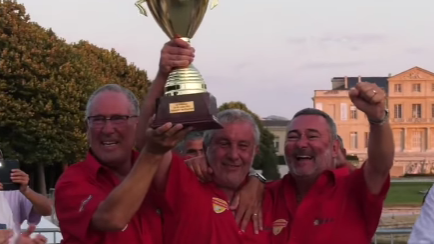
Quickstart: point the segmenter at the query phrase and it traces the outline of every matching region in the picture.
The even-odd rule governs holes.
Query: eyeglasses
[[[103,127],[106,123],[108,121],[110,121],[113,126],[117,126],[120,127],[125,126],[130,118],[135,118],[139,117],[135,115],[129,116],[131,115],[115,115],[108,117],[102,116],[96,115],[98,116],[91,116],[87,117],[87,119],[91,127],[95,128],[99,128]]]

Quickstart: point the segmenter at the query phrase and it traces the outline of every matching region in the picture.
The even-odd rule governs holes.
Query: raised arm
[[[355,106],[360,110],[366,114],[370,124],[370,131],[368,149],[368,159],[364,166],[364,174],[366,183],[369,189],[372,194],[379,194],[383,188],[385,182],[389,177],[389,171],[393,165],[394,157],[394,143],[392,131],[388,119],[388,113],[385,105],[386,99],[385,92],[375,84],[366,82],[361,82],[356,85],[356,87],[350,90],[350,97]]]
[[[158,98],[164,95],[164,88],[167,79],[172,69],[188,67],[192,62],[194,58],[194,54],[195,50],[186,42],[178,38],[172,40],[165,44],[161,52],[161,54],[158,73],[156,78],[150,88],[149,92],[142,102],[141,113],[139,120],[138,130],[136,144],[136,148],[141,149],[146,143],[146,138],[143,136],[148,128],[148,124],[151,117],[155,114],[158,101]],[[161,163],[155,176],[155,185],[158,190],[163,190],[166,184],[167,176],[172,158],[171,152],[168,152]]]
[[[29,181],[29,177],[26,173],[19,169],[13,169],[12,171],[11,178],[12,182],[19,184],[20,184],[20,192],[31,202],[32,206],[32,207],[37,214],[44,216],[50,216],[52,212],[52,204],[51,204],[49,199],[46,197],[32,190],[28,185]]]
[[[173,69],[178,68],[188,67],[194,59],[194,49],[186,42],[180,39],[175,39],[166,43],[161,50],[161,55],[159,65],[159,70],[155,79],[152,83],[150,88],[142,103],[138,127],[136,145],[137,149],[140,150],[146,143],[146,139],[144,136],[148,126],[148,122],[155,113],[157,104],[159,98],[164,95],[164,89],[168,76]]]

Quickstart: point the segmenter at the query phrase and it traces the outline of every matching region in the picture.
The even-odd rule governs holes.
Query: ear
[[[333,140],[332,150],[333,152],[332,151],[333,158],[337,158],[340,150],[340,144],[339,140],[335,139],[336,140]]]
[[[260,152],[260,146],[256,145],[255,147],[254,156],[257,156]]]

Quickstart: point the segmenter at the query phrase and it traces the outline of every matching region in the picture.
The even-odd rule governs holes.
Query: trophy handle
[[[145,2],[146,4],[146,0],[138,0],[135,4],[135,6],[139,8],[140,13],[144,15],[145,16],[147,16],[147,12],[145,7],[143,6]]]
[[[218,6],[219,4],[219,0],[212,0],[210,8],[211,10]]]

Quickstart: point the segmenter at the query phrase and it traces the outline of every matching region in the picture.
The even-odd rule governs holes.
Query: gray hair
[[[88,100],[86,107],[85,116],[85,120],[89,115],[90,117],[90,110],[92,109],[92,105],[95,98],[100,94],[107,91],[115,92],[124,94],[130,102],[132,107],[131,110],[133,114],[138,116],[140,113],[139,104],[138,100],[134,94],[129,90],[119,85],[115,84],[108,84],[99,88],[95,91],[93,93]]]
[[[188,133],[184,140],[179,143],[176,147],[175,150],[182,154],[186,153],[186,146],[187,142],[200,139],[203,139],[203,133],[199,131],[195,131]]]
[[[331,133],[331,140],[336,140],[337,138],[337,127],[333,119],[326,113],[320,110],[313,108],[306,108],[301,110],[294,115],[292,120],[293,120],[297,117],[304,115],[315,115],[323,117],[326,121],[330,129]]]
[[[260,141],[260,131],[258,126],[253,117],[248,113],[244,111],[237,109],[228,109],[230,110],[225,110],[220,112],[216,115],[217,121],[224,126],[224,125],[239,122],[245,122],[250,123],[254,130],[253,132],[254,134],[255,143],[259,145]],[[204,145],[208,147],[210,144],[214,135],[216,130],[209,130],[204,132]]]

